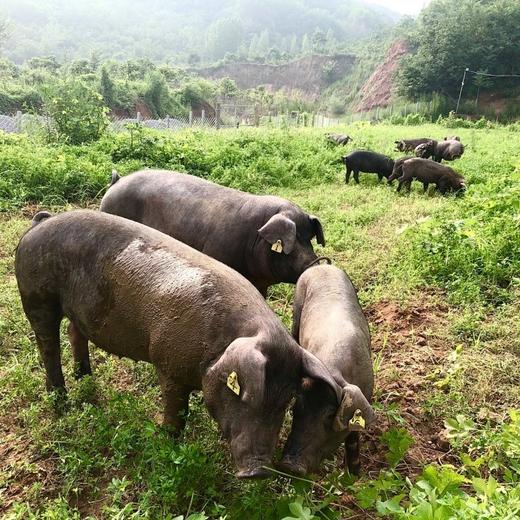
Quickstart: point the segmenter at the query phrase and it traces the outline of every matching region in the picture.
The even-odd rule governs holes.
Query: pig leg
[[[92,372],[89,357],[88,342],[88,338],[84,337],[75,324],[71,321],[68,327],[68,333],[69,339],[72,349],[75,366],[75,377],[78,379],[86,375],[91,375]]]
[[[56,305],[48,308],[39,308],[26,311],[27,315],[35,334],[36,340],[40,354],[46,373],[46,387],[48,391],[58,390],[65,393],[65,385],[61,363],[60,336],[60,329],[61,315]]]
[[[348,434],[345,440],[345,452],[344,465],[352,475],[360,475],[360,461],[359,457],[360,453],[359,432],[355,431]]]
[[[449,185],[449,184],[444,178],[440,178],[437,184],[438,191],[439,190],[443,195],[447,192]]]
[[[354,179],[357,184],[359,184],[359,172],[358,170],[354,170],[353,175]]]
[[[378,174],[378,182],[381,182],[383,180],[383,176],[382,174]]]
[[[351,173],[351,169],[347,166],[346,165],[345,182],[347,185],[349,182],[350,177]]]
[[[176,435],[182,431],[185,425],[186,419],[185,417],[187,413],[190,390],[184,387],[180,386],[168,375],[163,374],[160,370],[157,370],[163,400],[164,410],[163,424],[173,430]]]
[[[429,185],[429,183],[427,182],[423,182],[423,185],[424,193],[427,192]]]

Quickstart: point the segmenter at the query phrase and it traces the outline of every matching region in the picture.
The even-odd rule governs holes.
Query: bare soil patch
[[[35,452],[29,435],[25,433],[15,417],[12,410],[0,416],[0,470],[0,516],[7,512],[13,503],[28,500],[28,492],[35,483],[41,488],[38,492],[38,496],[51,498],[58,495],[59,485],[53,460],[49,457]]]
[[[448,443],[443,434],[443,423],[429,416],[424,409],[425,398],[432,393],[432,382],[428,376],[441,367],[452,350],[452,346],[446,334],[449,309],[447,305],[437,302],[435,297],[426,294],[422,300],[417,299],[402,307],[392,301],[383,301],[367,308],[366,313],[369,321],[375,328],[372,339],[373,354],[380,360],[380,367],[376,377],[376,393],[378,400],[387,406],[394,403],[399,413],[406,421],[405,426],[414,439],[414,443],[398,468],[411,476],[420,472],[424,464],[435,462],[447,462],[451,457]],[[365,437],[365,447],[363,455],[364,472],[372,476],[376,475],[382,467],[387,466],[385,459],[385,447],[380,444],[379,437],[392,426],[390,419],[383,414],[379,414],[377,423]]]

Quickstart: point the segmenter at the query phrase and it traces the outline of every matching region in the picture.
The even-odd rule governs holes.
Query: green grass
[[[86,147],[45,146],[22,137],[0,137],[0,264],[0,511],[6,518],[169,518],[212,519],[353,518],[444,519],[517,518],[520,514],[520,416],[512,410],[520,408],[519,201],[520,157],[510,129],[457,129],[468,152],[452,166],[467,178],[469,189],[465,198],[444,197],[414,188],[410,195],[399,195],[370,175],[361,175],[361,185],[343,185],[341,155],[355,148],[368,148],[398,157],[392,150],[394,139],[421,136],[442,137],[451,131],[436,125],[413,127],[362,124],[338,129],[355,137],[346,149],[329,147],[318,130],[252,130],[166,134],[148,132],[111,136]],[[113,167],[124,173],[145,166],[185,170],[247,191],[275,193],[290,199],[322,219],[328,245],[318,250],[346,270],[356,285],[371,325],[376,375],[377,425],[364,436],[362,459],[365,474],[357,483],[340,470],[341,453],[309,482],[279,476],[266,482],[237,482],[227,448],[198,395],[192,397],[187,427],[180,440],[173,442],[158,424],[162,410],[153,367],[110,356],[92,347],[94,376],[75,382],[70,349],[63,339],[63,360],[70,399],[60,411],[44,390],[44,377],[31,331],[20,306],[13,269],[13,251],[32,214],[42,207],[63,211],[77,205],[96,206]],[[271,289],[269,302],[286,325],[290,325],[293,287],[282,284]]]

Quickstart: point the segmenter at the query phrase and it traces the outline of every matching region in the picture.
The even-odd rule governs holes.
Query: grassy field
[[[111,136],[86,147],[46,146],[24,137],[0,137],[0,301],[0,514],[9,519],[129,518],[210,519],[291,519],[388,518],[428,520],[520,518],[520,156],[517,133],[507,128],[450,130],[437,125],[413,127],[362,124],[340,129],[355,138],[346,149],[330,147],[319,130],[251,130],[165,135],[150,132]],[[199,395],[193,395],[187,427],[180,441],[174,443],[158,425],[161,407],[156,377],[151,366],[114,358],[92,347],[94,376],[75,382],[70,350],[63,339],[63,361],[70,398],[59,414],[44,388],[44,375],[30,328],[22,312],[14,277],[13,252],[32,215],[40,208],[62,211],[78,206],[96,207],[112,168],[125,173],[143,165],[185,170],[245,190],[280,194],[322,218],[328,246],[316,248],[346,270],[357,288],[371,327],[376,384],[375,399],[378,421],[363,437],[362,457],[363,477],[357,481],[341,471],[341,452],[310,479],[298,480],[281,476],[262,482],[237,482],[228,452]],[[394,139],[429,135],[438,139],[455,132],[467,146],[466,154],[452,166],[466,177],[468,188],[465,198],[446,197],[414,187],[410,195],[400,195],[370,174],[361,175],[361,185],[343,185],[342,153],[362,147],[392,155]],[[272,288],[268,301],[288,327],[291,320],[292,286],[282,285]]]

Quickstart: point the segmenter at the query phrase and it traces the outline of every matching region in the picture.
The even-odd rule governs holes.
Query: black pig
[[[391,175],[394,165],[394,161],[390,158],[384,155],[369,151],[355,151],[343,157],[346,168],[345,179],[345,183],[348,183],[352,172],[354,177],[355,182],[359,184],[359,172],[374,173],[378,174],[378,180],[381,181],[383,177],[387,178]]]
[[[293,426],[284,450],[281,467],[292,473],[303,474],[317,470],[322,460],[332,454],[344,440],[346,464],[351,473],[358,474],[360,469],[359,456],[359,432],[376,419],[370,403],[374,381],[371,358],[370,337],[368,325],[358,301],[356,292],[349,278],[342,270],[330,265],[319,265],[308,269],[300,278],[297,284],[294,301],[293,335],[300,345],[320,359],[329,370],[337,383],[343,390],[343,400],[338,410],[335,394],[325,385],[308,380],[296,402],[293,411]]]

